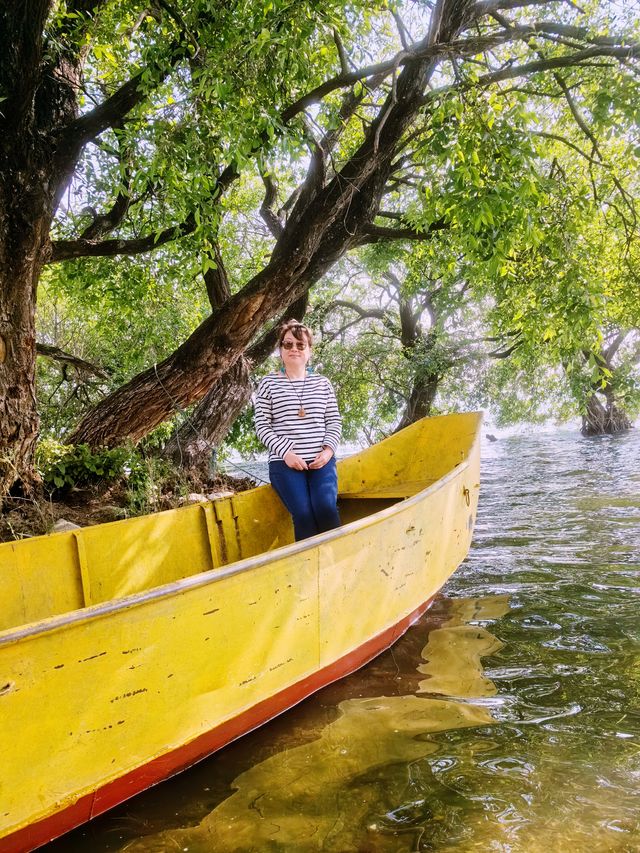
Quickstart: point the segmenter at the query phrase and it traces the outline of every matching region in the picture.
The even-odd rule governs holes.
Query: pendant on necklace
[[[298,412],[298,417],[303,418],[304,418],[306,414],[304,408],[301,407]]]

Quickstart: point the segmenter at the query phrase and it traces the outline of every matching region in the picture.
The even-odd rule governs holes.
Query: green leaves
[[[97,451],[93,451],[85,445],[64,445],[52,439],[45,439],[39,443],[36,456],[36,466],[48,491],[56,491],[89,484],[101,480],[110,481],[122,476],[131,460],[132,450],[127,448],[104,449]]]

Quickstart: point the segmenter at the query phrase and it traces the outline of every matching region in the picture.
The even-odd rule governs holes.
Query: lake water
[[[276,720],[186,772],[45,848],[50,853],[190,851],[194,853],[308,853],[408,853],[412,851],[530,853],[626,853],[640,851],[640,440],[637,432],[615,438],[583,439],[573,432],[509,436],[484,448],[481,501],[472,551],[429,612],[391,649],[355,675],[329,687]]]

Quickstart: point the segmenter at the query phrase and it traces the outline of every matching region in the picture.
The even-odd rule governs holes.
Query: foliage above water
[[[640,300],[637,205],[639,164],[637,81],[618,60],[529,73],[491,85],[481,81],[494,61],[499,68],[560,57],[570,43],[600,44],[602,33],[622,31],[628,43],[639,35],[637,11],[592,2],[579,9],[558,5],[534,34],[443,64],[400,148],[396,169],[383,198],[375,226],[405,230],[412,239],[378,240],[343,259],[311,292],[310,323],[325,330],[316,353],[340,393],[347,439],[373,439],[397,425],[415,388],[429,380],[438,385],[432,411],[483,406],[504,421],[581,413],[593,395],[610,395],[633,417],[640,409]],[[54,238],[69,238],[97,227],[102,212],[126,198],[127,210],[118,227],[124,258],[81,258],[48,268],[39,300],[39,340],[75,354],[105,371],[99,378],[40,359],[38,393],[44,433],[62,439],[97,400],[172,353],[212,310],[203,276],[216,267],[218,250],[233,293],[268,264],[275,242],[260,213],[268,180],[275,192],[273,211],[286,220],[321,134],[341,133],[331,164],[336,174],[357,149],[393,82],[375,88],[368,77],[352,82],[359,108],[345,120],[339,87],[307,107],[305,117],[285,122],[282,110],[342,70],[374,64],[401,49],[403,39],[427,27],[430,11],[414,3],[247,1],[229,4],[190,0],[158,10],[131,2],[103,4],[93,20],[82,109],[138,72],[145,97],[126,117],[87,148],[55,222]],[[60,3],[49,23],[52,50],[88,24],[83,15]],[[419,331],[410,347],[402,338],[401,303],[412,311]],[[251,448],[246,415],[229,440],[242,450]],[[529,25],[536,7],[512,10],[506,26]],[[126,247],[144,234],[153,237],[144,254]],[[232,174],[236,179],[221,192],[216,181]],[[360,316],[339,301],[355,304],[369,316]],[[621,334],[625,337],[609,360],[610,348]]]

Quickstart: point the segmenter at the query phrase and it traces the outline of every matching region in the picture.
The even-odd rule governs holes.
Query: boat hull
[[[4,724],[0,844],[1,852],[30,850],[101,813],[197,761],[337,679],[357,669],[393,643],[423,611],[467,553],[473,529],[479,482],[477,427],[462,461],[434,484],[401,501],[329,533],[132,595],[47,619],[0,635],[0,708]],[[350,490],[344,501],[364,499]]]
[[[32,850],[84,823],[187,768],[289,709],[322,688],[356,671],[396,642],[417,619],[426,612],[433,599],[429,599],[406,618],[337,661],[278,693],[192,741],[165,754],[88,794],[64,809],[36,823],[25,827],[0,841],[0,850],[4,853],[21,853]]]

